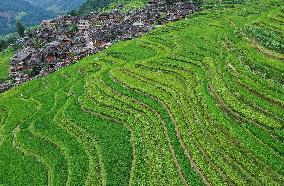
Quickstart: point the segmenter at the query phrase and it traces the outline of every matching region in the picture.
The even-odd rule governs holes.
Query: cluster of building
[[[61,67],[69,65],[88,55],[96,53],[110,46],[117,41],[131,39],[144,34],[158,25],[177,20],[183,19],[187,16],[198,10],[196,3],[189,3],[181,2],[170,4],[163,0],[149,0],[148,5],[142,9],[126,13],[121,13],[117,10],[107,13],[91,13],[90,15],[82,17],[76,16],[64,16],[51,20],[46,20],[41,23],[40,29],[35,30],[31,33],[31,37],[23,38],[17,42],[24,43],[25,48],[17,52],[10,62],[10,79],[13,79],[13,82],[18,84],[26,81],[38,76],[42,76],[50,73]]]

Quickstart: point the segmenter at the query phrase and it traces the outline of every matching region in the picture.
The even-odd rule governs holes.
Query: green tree
[[[78,11],[74,10],[70,11],[69,15],[72,16],[78,16],[79,15]]]
[[[27,35],[29,38],[33,38],[33,35],[32,30],[28,29],[30,30],[27,30]]]
[[[76,24],[72,24],[69,28],[70,31],[74,33],[77,32],[78,32],[78,26]]]
[[[18,33],[20,36],[20,37],[24,37],[25,33],[25,27],[21,21],[17,21],[16,26]]]
[[[171,5],[177,2],[177,0],[166,0],[166,3],[170,5]]]
[[[0,39],[0,52],[7,47],[7,44],[5,40],[4,39]]]

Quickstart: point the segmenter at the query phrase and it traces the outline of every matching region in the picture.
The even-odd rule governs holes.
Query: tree
[[[27,35],[29,38],[33,38],[33,35],[32,30],[28,29],[30,30],[27,30]]]
[[[72,24],[69,28],[70,31],[74,33],[78,32],[78,28],[77,24]]]
[[[7,47],[7,44],[5,40],[0,38],[0,52]]]
[[[177,2],[177,0],[166,0],[166,3],[169,5],[171,5]]]
[[[78,16],[79,15],[78,11],[74,10],[71,10],[69,14],[71,16]]]
[[[18,33],[20,36],[20,37],[24,37],[25,33],[25,27],[21,21],[17,21],[16,26]]]

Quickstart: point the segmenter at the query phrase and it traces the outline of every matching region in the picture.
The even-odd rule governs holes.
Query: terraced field
[[[278,0],[256,2],[251,1],[241,4],[227,2],[207,11],[205,10],[188,19],[161,27],[146,36],[130,41],[118,43],[101,53],[86,58],[74,65],[60,70],[49,76],[32,81],[24,85],[10,90],[0,95],[0,185],[162,185],[284,185],[284,82],[283,43],[284,3]]]
[[[9,48],[8,49],[4,50],[6,51],[0,52],[0,81],[6,79],[8,77],[9,65],[9,60],[13,55],[13,49]]]

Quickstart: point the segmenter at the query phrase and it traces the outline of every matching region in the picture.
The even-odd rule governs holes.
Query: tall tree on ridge
[[[25,33],[25,27],[21,21],[17,21],[16,26],[18,33],[20,36],[20,37],[24,37]]]

